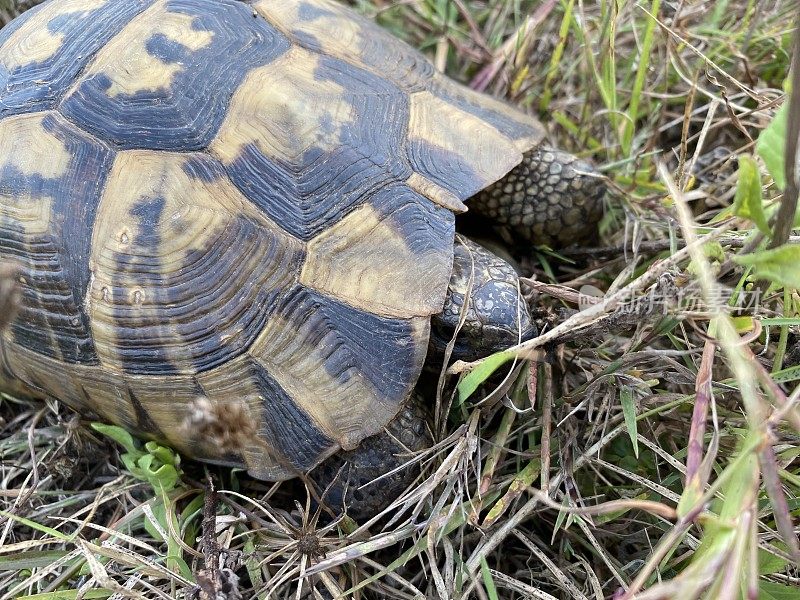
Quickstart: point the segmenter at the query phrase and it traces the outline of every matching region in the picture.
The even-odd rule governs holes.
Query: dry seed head
[[[213,402],[205,397],[198,397],[194,401],[182,426],[183,430],[194,438],[207,440],[211,444],[218,446],[222,452],[239,452],[257,442],[257,430],[255,421],[251,416],[246,406],[242,402],[229,401]]]
[[[303,532],[299,535],[297,549],[302,554],[314,558],[325,558],[325,552],[322,548],[319,537],[317,536],[315,532]]]

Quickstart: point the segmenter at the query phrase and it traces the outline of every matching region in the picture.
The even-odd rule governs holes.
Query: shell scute
[[[399,157],[395,149],[403,143],[408,112],[406,95],[389,83],[366,71],[295,47],[275,62],[251,72],[232,100],[229,113],[209,151],[226,165],[232,179],[249,198],[292,235],[308,241],[390,182],[406,180],[411,174],[410,167]]]
[[[333,0],[261,0],[254,5],[257,11],[303,48],[371,72],[402,90],[408,97],[404,137],[394,150],[406,154],[415,175],[416,190],[428,193],[431,200],[444,206],[460,209],[460,203],[497,180],[520,162],[523,153],[543,140],[545,131],[536,120],[505,104],[456,83],[439,74],[424,56],[374,23]]]
[[[303,284],[344,302],[378,314],[403,318],[428,316],[440,310],[452,264],[452,247],[442,244],[442,239],[451,239],[454,235],[454,220],[452,213],[429,202],[403,185],[394,184],[385,187],[374,194],[368,203],[361,206],[311,240],[308,245],[307,256],[300,279]]]
[[[475,91],[443,76],[439,75],[431,81],[428,89],[435,97],[453,107],[458,111],[470,114],[494,128],[501,135],[511,141],[519,152],[525,152],[542,141],[545,136],[545,131],[542,125],[537,121],[505,103],[490,96]]]
[[[302,471],[312,468],[321,458],[331,453],[336,446],[336,441],[323,433],[311,417],[280,385],[262,364],[247,354],[200,376],[198,380],[204,389],[210,393],[211,400],[229,401],[234,397],[245,405],[267,447],[254,442],[243,449],[243,458],[252,473],[259,477],[267,479],[281,479],[296,474],[286,467]]]
[[[279,306],[249,352],[272,376],[275,380],[313,420],[322,431],[344,448],[352,449],[365,437],[378,432],[394,415],[410,392],[422,367],[428,347],[419,343],[406,343],[410,340],[428,340],[429,318],[396,319],[375,315],[367,311],[352,307],[311,290],[298,286],[281,298]]]
[[[258,476],[281,479],[313,466],[340,447],[350,449],[385,426],[412,392],[426,356],[431,316],[442,308],[453,260],[454,214],[470,195],[506,174],[541,137],[541,128],[527,116],[443,79],[424,57],[370,21],[331,0],[64,0],[46,2],[0,34],[0,115],[57,107],[58,112],[0,118],[0,195],[10,198],[0,210],[0,259],[22,258],[30,285],[21,318],[4,336],[1,379],[14,378],[32,389],[169,443],[191,457],[243,466]],[[184,430],[198,395],[213,403],[237,400],[256,423],[262,439],[233,452]],[[17,119],[26,119],[22,136],[13,130]]]
[[[304,254],[300,243],[284,233],[252,206],[228,180],[220,164],[203,155],[126,151],[118,154],[107,183],[94,231],[91,260],[93,277],[89,305],[94,339],[102,362],[108,368],[139,375],[160,375],[202,372],[242,354],[259,333],[277,294],[296,280]]]
[[[290,44],[278,31],[262,20],[253,20],[251,11],[242,3],[229,0],[157,0],[152,6],[132,20],[98,52],[62,103],[61,109],[73,122],[124,149],[142,148],[176,150],[201,150],[211,141],[227,112],[229,99],[251,69],[270,62],[288,50]]]
[[[354,65],[371,70],[408,92],[418,91],[424,88],[435,75],[434,67],[420,52],[402,42],[378,25],[336,2],[325,0],[288,0],[278,2],[274,0],[261,0],[253,5],[263,16],[287,33],[303,47],[323,55],[335,57]]]
[[[7,115],[53,108],[58,102],[93,55],[120,31],[130,19],[149,6],[152,0],[64,0],[43,4],[31,9],[0,31],[0,90],[0,114]]]
[[[97,358],[90,330],[89,318],[84,308],[84,296],[90,279],[87,259],[90,249],[90,238],[85,228],[94,222],[100,189],[112,156],[109,149],[65,121],[54,112],[17,115],[0,121],[0,257],[18,264],[21,270],[23,301],[18,320],[14,321],[10,333],[18,344],[35,349],[39,353],[65,362],[95,364]]]

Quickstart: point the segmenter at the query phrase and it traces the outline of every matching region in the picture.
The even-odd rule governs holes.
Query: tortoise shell
[[[0,342],[0,388],[59,399],[77,409],[170,444],[194,458],[246,467],[259,478],[278,479],[292,475],[264,444],[304,471],[340,448],[351,449],[383,428],[411,393],[426,357],[430,315],[442,310],[453,260],[454,213],[465,209],[464,201],[511,170],[544,135],[537,122],[504,104],[463,87],[438,74],[421,54],[350,10],[326,0],[49,0],[8,25],[0,36],[0,259],[21,265],[22,307]],[[180,429],[198,396],[213,402],[241,402],[265,442],[231,454]]]

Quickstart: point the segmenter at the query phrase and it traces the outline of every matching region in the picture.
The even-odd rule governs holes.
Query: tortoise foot
[[[407,464],[413,458],[412,454],[431,446],[431,438],[428,431],[427,413],[420,399],[413,395],[394,419],[388,424],[383,432],[366,439],[354,450],[335,454],[309,473],[325,503],[336,512],[345,512],[357,521],[367,520],[384,509],[410,485],[419,472],[418,464]]]

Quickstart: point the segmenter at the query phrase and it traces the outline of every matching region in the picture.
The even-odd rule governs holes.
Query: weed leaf
[[[777,248],[756,252],[748,255],[735,257],[736,261],[740,264],[753,267],[756,276],[763,278],[782,286],[800,290],[800,245],[784,245]]]
[[[785,189],[785,156],[786,132],[788,121],[788,108],[785,104],[777,112],[773,121],[760,133],[756,146],[756,151],[764,162],[777,187],[781,190]]]
[[[738,216],[752,221],[762,233],[769,235],[771,231],[764,211],[760,173],[756,161],[750,156],[744,155],[739,157],[738,182],[735,197],[733,212]]]

